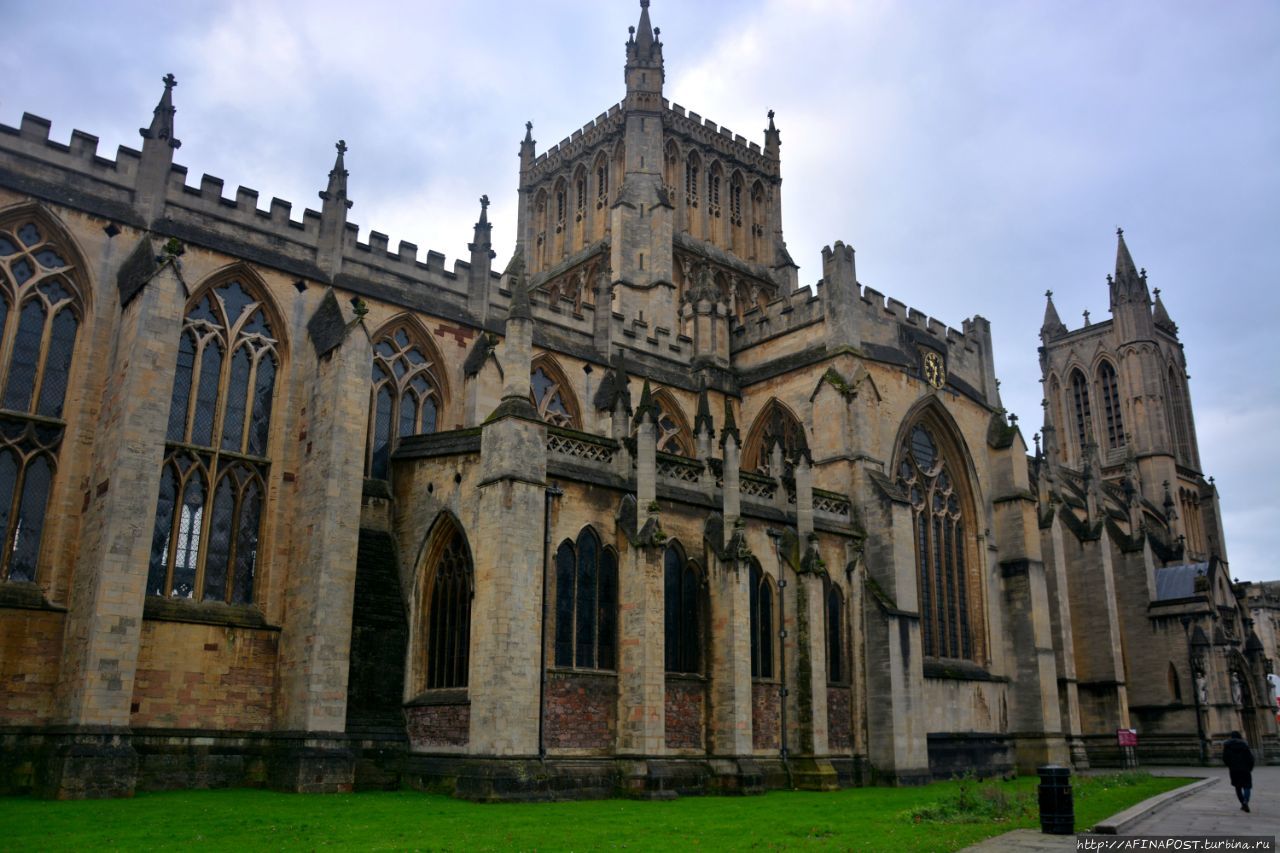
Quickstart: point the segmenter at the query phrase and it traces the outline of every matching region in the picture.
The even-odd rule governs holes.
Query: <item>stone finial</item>
[[[492,259],[497,256],[491,247],[491,239],[492,227],[487,218],[487,209],[490,203],[488,195],[481,195],[480,200],[481,210],[479,219],[474,226],[473,240],[468,246],[469,250],[473,255],[472,263],[474,267],[477,259],[473,256],[479,254],[487,254],[488,259]]]
[[[339,139],[335,146],[337,152],[334,165],[330,172],[327,186],[325,190],[319,193],[319,197],[326,203],[324,207],[328,208],[332,204],[343,204],[346,209],[350,209],[354,203],[347,198],[347,180],[349,173],[345,167],[344,156],[348,149],[345,140]]]
[[[769,122],[768,126],[765,132],[765,154],[771,158],[777,159],[779,155],[780,143],[780,134],[774,122],[775,114],[774,110],[770,109],[767,114]]]
[[[511,282],[511,299],[508,310],[507,320],[532,320],[533,318],[528,291],[527,278],[522,260],[516,257],[508,269],[512,273]]]
[[[724,418],[720,441],[722,447],[728,437],[732,437],[736,446],[741,447],[741,438],[734,418],[732,406],[730,399],[727,396],[724,401]]]
[[[162,80],[165,86],[164,91],[153,113],[153,118],[149,128],[139,128],[140,136],[146,140],[166,140],[170,148],[176,149],[181,146],[181,141],[174,137],[174,118],[176,111],[172,99],[172,90],[178,84],[173,74],[169,72]]]
[[[1084,324],[1087,328],[1090,324],[1090,312],[1086,309],[1082,312],[1083,316]]]
[[[697,436],[704,433],[711,437],[714,433],[714,426],[710,412],[708,391],[704,380],[701,386],[698,397],[696,413],[694,423],[694,432]]]

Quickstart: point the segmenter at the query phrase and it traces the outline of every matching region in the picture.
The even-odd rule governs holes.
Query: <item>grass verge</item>
[[[963,779],[915,788],[861,788],[829,793],[776,792],[754,797],[691,797],[669,802],[616,800],[535,804],[476,805],[442,796],[409,791],[329,795],[292,795],[252,789],[147,793],[130,800],[59,802],[0,797],[0,849],[9,850],[416,850],[793,850],[950,851],[1014,828],[1038,828],[1035,777],[1024,777],[1009,782]],[[1138,802],[1191,781],[1139,773],[1075,777],[1076,827],[1084,829]]]

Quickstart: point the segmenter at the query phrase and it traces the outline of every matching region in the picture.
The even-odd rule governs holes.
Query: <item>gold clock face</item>
[[[926,380],[932,387],[940,389],[944,386],[946,379],[945,367],[941,358],[936,352],[925,352],[923,359],[923,373]]]

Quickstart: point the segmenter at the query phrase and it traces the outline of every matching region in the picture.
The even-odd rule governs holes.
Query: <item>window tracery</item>
[[[718,164],[714,164],[708,173],[707,198],[707,208],[709,216],[716,218],[721,218],[721,176]]]
[[[751,673],[754,678],[774,678],[774,628],[773,579],[761,570],[758,561],[752,559],[749,576],[750,594],[750,623]]]
[[[1098,368],[1098,380],[1103,401],[1108,447],[1113,449],[1125,446],[1125,437],[1116,372],[1109,361],[1103,361]]]
[[[263,305],[236,279],[205,290],[187,312],[181,337],[167,429],[166,457],[162,469],[146,591],[152,595],[243,603],[252,602],[265,490],[270,463],[267,457],[272,405],[278,366],[278,346]]]
[[[975,660],[979,657],[973,616],[978,600],[970,575],[968,508],[956,480],[958,473],[940,446],[932,430],[921,424],[911,429],[899,454],[898,482],[907,494],[912,509],[914,538],[918,576],[922,640],[925,656]]]
[[[613,550],[602,546],[593,530],[585,528],[578,537],[576,544],[566,539],[556,552],[556,600],[554,645],[556,666],[611,670],[616,667],[617,561]]]
[[[412,339],[404,325],[393,329],[375,344],[372,371],[372,396],[369,431],[370,439],[366,468],[369,477],[386,480],[389,472],[389,460],[400,440],[408,436],[436,432],[442,407],[442,399],[435,373],[436,365]]]
[[[686,162],[685,169],[685,206],[695,210],[698,206],[698,199],[699,189],[698,185],[699,173],[699,162],[696,154],[691,152]]]
[[[781,445],[784,468],[795,464],[807,451],[808,446],[803,427],[791,412],[776,400],[772,400],[758,418],[745,454],[746,468],[771,476],[782,476],[786,471],[773,471],[772,449],[776,445]]]
[[[65,427],[64,408],[74,348],[83,308],[73,278],[76,272],[46,227],[28,218],[0,228],[0,379],[4,396],[0,397],[0,538],[0,581],[34,581],[50,495]]]
[[[700,673],[702,664],[701,646],[701,580],[697,567],[686,559],[682,550],[677,543],[671,542],[664,553],[664,616],[665,638],[665,668],[668,673]]]
[[[1077,439],[1082,452],[1092,435],[1091,411],[1088,384],[1083,372],[1077,369],[1072,372],[1071,381]]]
[[[426,689],[464,688],[468,685],[471,608],[473,589],[473,564],[467,543],[460,529],[451,524],[431,575],[426,636]]]
[[[551,425],[575,429],[575,420],[574,413],[558,378],[544,366],[535,364],[531,373],[531,397],[540,419]]]

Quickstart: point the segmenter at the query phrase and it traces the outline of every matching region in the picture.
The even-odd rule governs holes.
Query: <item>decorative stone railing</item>
[[[618,446],[612,439],[557,427],[548,427],[547,436],[547,452],[582,461],[609,464],[613,462]]]
[[[851,521],[851,505],[847,496],[834,492],[813,488],[813,507],[815,512],[835,517],[843,521]]]
[[[662,452],[658,452],[656,456],[656,467],[658,476],[683,482],[692,483],[700,483],[703,465],[700,461]]]
[[[742,495],[758,498],[768,501],[774,500],[778,485],[777,481],[769,477],[744,470],[740,474],[740,491]]]

